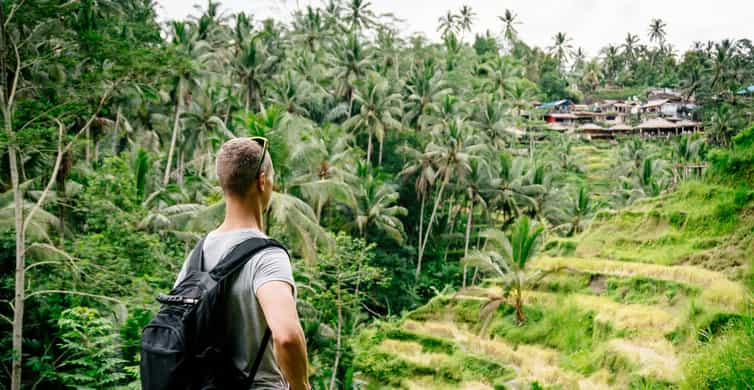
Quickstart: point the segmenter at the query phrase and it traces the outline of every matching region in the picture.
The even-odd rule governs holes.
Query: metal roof
[[[754,93],[754,85],[751,85],[738,91],[737,93],[741,95],[752,93]]]
[[[566,104],[573,104],[572,100],[567,99],[564,99],[560,100],[543,103],[538,106],[538,108],[543,109],[552,108],[560,106]]]

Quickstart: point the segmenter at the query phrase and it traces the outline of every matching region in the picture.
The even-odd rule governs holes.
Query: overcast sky
[[[508,8],[515,12],[522,23],[518,27],[520,37],[528,43],[543,47],[551,45],[552,37],[556,32],[563,31],[573,38],[573,47],[583,47],[589,55],[597,55],[600,48],[610,43],[621,43],[627,32],[638,34],[643,42],[648,42],[648,27],[652,18],[660,18],[667,23],[667,39],[679,52],[688,49],[694,41],[720,40],[726,38],[748,38],[754,40],[754,0],[508,0],[370,0],[376,13],[390,12],[403,20],[401,32],[406,35],[415,32],[423,32],[430,40],[439,40],[438,20],[449,9],[455,12],[464,4],[470,5],[477,15],[473,27],[473,33],[488,30],[498,35],[502,29],[502,23],[496,18]],[[223,10],[230,12],[246,11],[254,14],[256,21],[270,16],[288,21],[291,11],[311,3],[322,4],[320,0],[221,0]],[[161,21],[184,18],[188,15],[197,13],[192,4],[206,4],[205,0],[158,0],[158,14]]]

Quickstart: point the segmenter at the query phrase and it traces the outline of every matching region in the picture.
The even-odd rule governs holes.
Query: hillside
[[[356,361],[370,387],[419,388],[454,388],[475,389],[498,388],[657,388],[696,387],[686,373],[694,364],[695,353],[704,354],[705,364],[715,365],[714,345],[728,331],[747,321],[740,314],[751,310],[752,268],[754,248],[754,204],[751,191],[744,187],[738,189],[709,181],[687,181],[674,192],[642,200],[619,212],[600,212],[586,231],[570,239],[551,238],[530,267],[552,272],[524,294],[527,323],[517,327],[512,306],[503,304],[483,332],[479,313],[487,294],[501,293],[494,280],[486,280],[478,289],[442,294],[396,321],[382,323],[363,332]],[[747,370],[738,373],[743,379],[751,369],[751,361],[738,363]],[[749,344],[737,348],[751,348],[752,335],[749,322]]]

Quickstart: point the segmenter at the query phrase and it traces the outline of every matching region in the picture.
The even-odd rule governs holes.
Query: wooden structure
[[[622,123],[621,124],[617,124],[610,127],[608,129],[613,136],[626,135],[630,134],[635,130],[632,126]]]
[[[593,123],[588,123],[577,127],[577,132],[582,136],[588,139],[612,138],[613,134],[608,130],[600,126]]]

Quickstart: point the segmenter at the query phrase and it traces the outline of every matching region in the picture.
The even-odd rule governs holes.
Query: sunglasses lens
[[[262,147],[264,148],[266,145],[267,141],[265,138],[259,137],[253,137],[252,139],[256,142]]]

